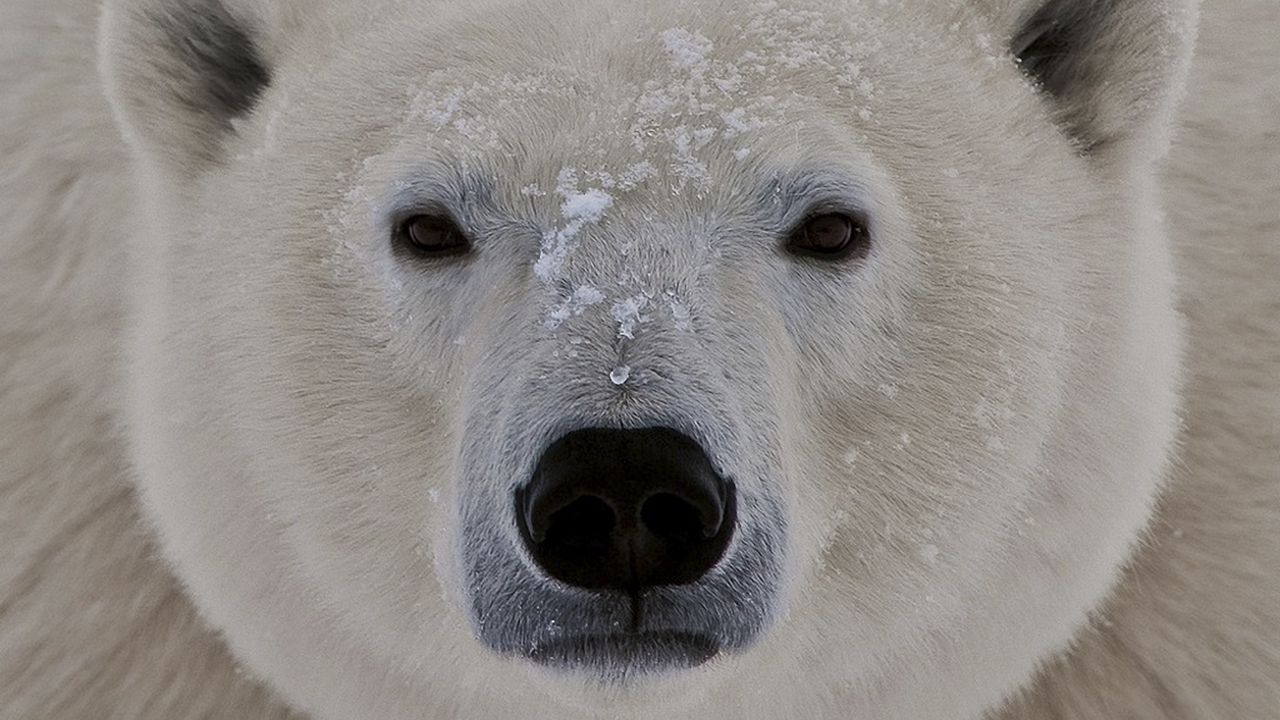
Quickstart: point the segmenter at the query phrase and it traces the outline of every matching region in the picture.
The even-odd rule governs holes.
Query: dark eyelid
[[[398,228],[407,220],[418,215],[435,215],[447,218],[464,232],[470,234],[485,223],[485,217],[496,215],[490,184],[462,172],[448,164],[424,166],[395,184],[395,189],[387,204],[386,221],[392,229]]]
[[[399,207],[393,211],[390,220],[391,228],[401,228],[410,220],[422,216],[439,217],[447,220],[464,232],[468,230],[467,225],[448,207],[436,202],[425,202]]]
[[[803,169],[782,173],[774,177],[764,192],[765,200],[762,204],[768,216],[761,219],[777,233],[785,233],[809,217],[831,213],[843,213],[869,224],[871,215],[871,197],[866,183],[846,171],[839,169]]]

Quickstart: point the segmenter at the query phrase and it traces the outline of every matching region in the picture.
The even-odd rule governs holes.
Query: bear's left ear
[[[128,143],[148,161],[159,163],[167,171],[189,176],[217,160],[236,119],[249,114],[271,82],[272,72],[260,45],[264,34],[255,4],[248,0],[109,0],[105,3],[100,41],[102,76],[119,123]]]
[[[1098,155],[1123,145],[1151,158],[1166,151],[1173,111],[1182,92],[1193,46],[1197,21],[1198,0],[1020,0],[1011,9],[1010,50],[1026,74],[1053,105],[1059,124],[1077,143],[1082,153]]]

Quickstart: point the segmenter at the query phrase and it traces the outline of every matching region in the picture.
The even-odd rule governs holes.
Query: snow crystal
[[[570,241],[587,225],[599,222],[613,202],[613,196],[603,190],[596,188],[578,191],[579,181],[577,171],[572,168],[565,168],[558,175],[556,193],[562,196],[561,215],[567,222],[561,229],[543,235],[540,255],[535,264],[535,274],[544,282],[549,284],[556,279],[568,254]]]
[[[546,283],[551,283],[558,274],[567,256],[568,249],[566,235],[562,232],[544,235],[540,255],[534,266],[535,273],[539,279]]]
[[[921,560],[931,564],[936,562],[940,553],[939,548],[933,544],[927,544],[920,547],[918,554]]]
[[[943,173],[945,177],[952,179],[958,178],[960,173],[957,168],[948,168]]]
[[[706,66],[706,55],[713,48],[713,43],[707,38],[699,33],[693,33],[681,28],[672,28],[661,33],[661,38],[666,50],[672,57],[672,61],[678,66],[691,69],[697,69]]]
[[[617,186],[619,190],[628,191],[632,189],[641,183],[655,176],[658,173],[655,167],[650,161],[641,161],[630,166],[617,180]]]
[[[407,120],[412,121],[425,120],[434,125],[437,130],[449,125],[460,108],[464,93],[460,90],[455,90],[442,97],[430,92],[420,92],[411,101]]]
[[[579,315],[587,308],[604,301],[605,296],[601,291],[590,285],[580,285],[571,296],[553,308],[543,324],[549,329],[554,329],[571,317]]]
[[[749,116],[744,108],[739,107],[721,114],[721,119],[726,126],[725,137],[729,138],[764,127],[766,123],[757,117]]]
[[[474,118],[460,118],[452,122],[453,129],[464,138],[472,142],[476,147],[495,147],[500,141],[497,131],[482,121]]]
[[[614,385],[622,386],[630,377],[631,369],[628,365],[623,365],[613,368],[609,374],[609,378]]]
[[[634,339],[634,331],[637,324],[647,319],[641,312],[649,302],[649,298],[642,293],[613,303],[611,310],[611,315],[618,324],[618,337]]]
[[[750,149],[745,147],[735,150],[733,154],[736,160],[741,161],[745,160],[750,154]]]
[[[684,182],[691,181],[700,188],[705,188],[710,185],[711,178],[706,164],[697,158],[694,153],[705,145],[705,141],[699,143],[697,136],[689,133],[688,129],[682,126],[675,131],[674,138],[676,167],[673,172]]]
[[[500,143],[500,135],[497,129],[513,106],[523,107],[536,96],[563,98],[574,91],[571,85],[547,73],[532,72],[514,74],[508,73],[461,85],[409,89],[404,123],[422,125],[435,132],[455,132],[470,150],[496,149]]]
[[[575,292],[574,299],[585,305],[594,305],[604,300],[604,294],[595,288],[587,285],[582,285]]]
[[[851,466],[855,465],[859,457],[859,453],[858,449],[854,447],[850,447],[842,456],[842,460],[846,465]]]
[[[595,223],[601,220],[606,210],[613,204],[613,197],[602,190],[596,189],[591,189],[581,193],[573,191],[564,193],[565,199],[561,207],[562,216],[571,222]]]
[[[687,332],[692,330],[691,313],[688,307],[683,303],[677,300],[671,300],[669,306],[675,327],[681,331]]]

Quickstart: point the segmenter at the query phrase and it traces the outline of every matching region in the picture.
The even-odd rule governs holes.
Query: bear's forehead
[[[561,167],[594,168],[609,175],[604,181],[627,185],[660,173],[681,187],[711,185],[714,165],[745,161],[761,136],[774,136],[770,149],[818,142],[833,129],[872,124],[880,92],[888,83],[885,68],[902,64],[892,58],[934,51],[937,44],[900,3],[871,0],[835,12],[828,4],[764,0],[737,4],[738,12],[707,18],[690,4],[599,11],[588,9],[554,17],[551,37],[495,39],[491,35],[495,21],[484,14],[458,21],[477,28],[479,43],[462,63],[428,56],[422,64],[430,69],[411,78],[400,134],[469,157],[553,155]],[[980,24],[956,19],[956,32],[972,32]],[[449,44],[428,38],[424,41],[447,55]],[[528,21],[537,36],[542,18]],[[599,170],[601,158],[609,158],[609,170]]]
[[[502,206],[551,206],[566,218],[588,220],[607,209],[614,222],[630,214],[659,218],[682,207],[751,208],[762,192],[778,193],[781,175],[801,176],[812,168],[832,171],[806,184],[865,188],[878,176],[884,148],[931,143],[910,134],[945,135],[931,129],[981,95],[955,83],[985,83],[982,75],[964,71],[978,64],[1012,63],[992,38],[989,18],[966,2],[922,4],[884,0],[853,0],[836,11],[829,2],[761,0],[733,3],[738,12],[705,13],[690,3],[524,3],[517,7],[493,0],[482,8],[453,10],[456,17],[432,20],[425,5],[395,16],[394,27],[372,28],[380,44],[365,43],[342,63],[362,71],[334,73],[357,82],[314,93],[326,110],[315,114],[304,102],[284,106],[281,126],[312,150],[304,128],[315,118],[355,111],[372,132],[339,131],[355,187],[384,205],[441,185],[496,188]],[[672,197],[696,195],[701,202],[672,205]]]
[[[415,78],[409,117],[448,127],[460,119],[458,113],[550,109],[573,110],[576,121],[590,120],[603,127],[621,124],[638,136],[657,125],[672,126],[718,118],[720,129],[732,136],[789,113],[798,114],[820,102],[859,111],[875,93],[874,67],[888,62],[888,55],[904,52],[903,42],[921,41],[918,33],[889,32],[882,25],[903,22],[883,12],[882,3],[869,3],[868,12],[839,13],[805,4],[765,0],[741,4],[741,12],[710,22],[688,9],[667,14],[631,10],[641,17],[622,17],[584,12],[568,14],[550,37],[495,40],[487,26],[480,38],[487,41],[461,58],[450,53],[449,33],[427,38],[421,66],[431,69]],[[474,120],[460,122],[463,136],[479,132]],[[483,26],[497,22],[482,16],[467,20]]]

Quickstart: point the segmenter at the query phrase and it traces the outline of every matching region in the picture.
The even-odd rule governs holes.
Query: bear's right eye
[[[433,256],[459,254],[469,250],[470,244],[466,236],[453,220],[445,216],[422,214],[409,217],[400,223],[397,230],[397,239],[404,245],[416,253]]]
[[[862,216],[837,212],[812,215],[791,231],[786,247],[793,253],[829,260],[837,260],[865,253],[870,242],[870,235],[866,220]]]

